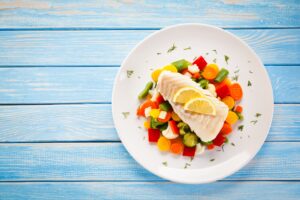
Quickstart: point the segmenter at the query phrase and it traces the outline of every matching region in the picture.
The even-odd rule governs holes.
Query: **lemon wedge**
[[[215,106],[210,100],[206,98],[200,97],[201,98],[196,98],[189,101],[184,105],[184,109],[188,111],[195,112],[195,113],[211,115],[215,116],[216,114],[216,110]]]
[[[177,103],[181,103],[184,104],[192,99],[202,97],[204,97],[204,94],[200,93],[202,92],[196,89],[197,88],[189,87],[184,87],[180,89],[174,94],[173,101]]]

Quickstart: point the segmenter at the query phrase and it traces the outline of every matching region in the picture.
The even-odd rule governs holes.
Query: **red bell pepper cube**
[[[225,138],[222,134],[218,134],[216,138],[213,140],[213,144],[217,146],[221,146],[226,140],[226,136]]]
[[[184,146],[183,155],[184,156],[194,157],[196,149],[196,147],[190,147]]]
[[[148,141],[151,142],[157,142],[160,137],[161,131],[158,129],[153,129],[149,128],[148,131]]]
[[[199,70],[202,70],[200,71],[204,70],[204,69],[207,65],[207,63],[203,57],[201,56],[199,57],[192,63],[195,64],[198,66]]]
[[[220,98],[225,98],[223,97],[229,96],[230,93],[229,86],[225,84],[222,85],[216,88],[216,92],[217,94]]]

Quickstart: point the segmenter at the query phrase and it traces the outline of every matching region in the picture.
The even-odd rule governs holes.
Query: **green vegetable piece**
[[[177,69],[178,71],[179,72],[187,68],[188,68],[189,64],[190,65],[192,64],[188,61],[184,59],[182,59],[177,61],[176,61],[172,63]]]
[[[156,120],[152,117],[151,116],[150,123],[150,127],[154,129],[161,129],[168,128],[166,126],[169,124],[167,123],[160,122]]]
[[[205,142],[203,141],[199,142],[203,145],[207,146],[213,144],[213,142],[211,141]]]
[[[219,82],[221,82],[226,78],[229,73],[229,71],[223,68],[222,68],[217,75],[216,79],[215,77],[215,82],[221,83]]]
[[[144,98],[148,95],[150,88],[151,90],[153,86],[153,82],[148,82],[145,87],[140,93],[138,96],[138,97],[140,100]]]
[[[186,133],[182,128],[180,129],[179,130],[180,135],[185,135]]]
[[[164,101],[166,102],[161,103],[159,106],[160,109],[164,111],[169,111],[171,108],[171,106],[168,101]]]
[[[184,126],[185,125],[187,124],[183,122],[179,122],[177,125],[178,128],[180,128]]]
[[[239,120],[243,120],[244,118],[244,116],[240,113],[236,112],[237,116],[238,116]]]
[[[199,81],[200,88],[201,86],[203,89],[207,89],[208,87],[209,81],[205,79],[203,79]]]
[[[193,147],[197,145],[198,139],[198,138],[195,134],[191,133],[188,133],[184,135],[183,138],[183,142],[185,146],[189,147]]]

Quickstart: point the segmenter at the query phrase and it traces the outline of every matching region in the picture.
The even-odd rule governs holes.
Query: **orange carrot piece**
[[[235,111],[239,113],[242,113],[243,109],[243,107],[239,105],[235,107]]]
[[[235,83],[231,85],[230,88],[230,95],[235,101],[236,99],[236,101],[241,99],[243,95],[243,92],[241,87],[240,84],[236,83]]]
[[[205,79],[210,80],[215,79],[219,71],[218,66],[214,64],[210,64],[205,67],[203,72],[202,75]]]
[[[225,122],[223,125],[223,126],[220,132],[222,133],[220,134],[226,135],[230,134],[232,132],[232,128],[231,125]]]
[[[209,144],[208,146],[207,144],[207,149],[210,150],[214,149],[215,145],[214,147],[214,144]]]

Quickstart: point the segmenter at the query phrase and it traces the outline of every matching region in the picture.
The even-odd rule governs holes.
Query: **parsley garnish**
[[[176,48],[175,44],[173,43],[172,47],[169,48],[167,52],[168,53],[169,53],[175,50]]]
[[[127,78],[129,78],[133,75],[134,71],[132,70],[127,70]]]
[[[215,52],[215,54],[217,54],[217,50],[213,49],[215,50],[211,50]]]
[[[149,68],[150,72],[151,71],[155,70],[153,68]]]
[[[161,53],[159,52],[155,53],[158,55],[161,55]]]
[[[224,55],[225,61],[228,65],[228,63],[229,57],[226,55]]]
[[[194,62],[197,58],[197,57],[196,55],[193,59]]]
[[[122,112],[123,115],[125,119],[129,116],[130,112]]]
[[[190,160],[190,162],[192,162],[194,158],[195,157],[191,157]]]
[[[212,162],[216,159],[210,159],[210,162]]]
[[[138,80],[139,79],[142,77],[138,76]]]
[[[251,61],[249,60],[246,62],[251,63]]]
[[[216,63],[217,59],[215,58],[214,57],[213,62]]]
[[[257,114],[255,115],[257,118],[261,116],[263,114],[259,113],[255,113]]]
[[[238,125],[238,130],[241,131],[243,131],[244,125],[240,125],[239,127]]]
[[[234,71],[235,74],[239,72],[241,70],[239,69],[238,69]]]
[[[140,129],[142,129],[142,127],[140,126],[137,127]]]
[[[250,71],[248,72],[252,74],[254,72],[250,70],[248,70]]]
[[[143,136],[143,140],[147,139],[145,138],[147,137]]]
[[[187,163],[185,163],[184,169],[185,169],[189,166],[191,166],[191,164]]]
[[[168,163],[166,161],[164,162],[161,163],[165,166],[168,166]]]
[[[234,81],[238,81],[239,76],[237,75],[236,75],[232,77],[233,82]]]
[[[248,79],[248,83],[247,86],[252,86],[251,80],[250,82]]]
[[[224,151],[224,143],[221,147],[222,151],[223,153]]]
[[[191,49],[190,45],[189,47],[183,49],[186,50],[191,50]]]
[[[204,54],[209,55],[209,53],[207,52]]]
[[[232,141],[231,144],[232,146],[236,146],[235,145]]]
[[[259,120],[253,120],[249,122],[252,123],[255,125],[258,121]]]

